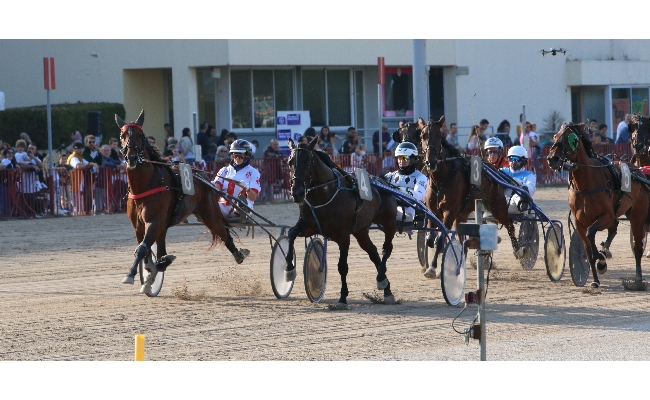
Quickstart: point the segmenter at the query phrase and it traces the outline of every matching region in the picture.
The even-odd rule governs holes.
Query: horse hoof
[[[338,302],[335,307],[336,310],[349,310],[349,307],[347,303],[344,303]]]
[[[142,287],[141,286],[140,293],[145,294],[151,294],[152,292],[151,283],[150,285],[147,281]]]
[[[429,279],[436,279],[437,277],[436,268],[430,267],[424,272],[424,276]]]
[[[378,290],[382,290],[386,288],[388,286],[389,282],[387,278],[382,281],[381,282],[377,281],[377,288]]]
[[[289,271],[285,270],[284,273],[285,277],[285,281],[288,282],[294,281],[296,278],[296,270],[295,268]]]
[[[391,305],[395,304],[396,303],[395,299],[393,295],[388,295],[390,296],[384,296],[384,304]]]
[[[612,257],[612,253],[607,249],[603,249],[599,252],[607,259],[611,259]]]
[[[241,249],[234,253],[233,254],[235,259],[238,264],[241,264],[244,260],[250,253],[251,252],[247,249]]]
[[[648,251],[645,256],[645,257],[650,258],[650,251]]]
[[[597,265],[596,264],[598,274],[603,274],[607,272],[607,265],[605,261],[603,260],[598,260]]]
[[[426,237],[426,243],[427,247],[432,248],[434,247],[435,243],[435,237],[433,234],[429,233]]]
[[[125,276],[121,282],[121,283],[125,284],[129,284],[133,285],[134,283],[134,277],[128,276],[129,275]]]
[[[515,251],[514,254],[516,259],[521,259],[525,256],[525,252],[523,247],[521,247]]]
[[[592,282],[591,287],[593,289],[598,289],[600,285],[600,284],[596,282]]]

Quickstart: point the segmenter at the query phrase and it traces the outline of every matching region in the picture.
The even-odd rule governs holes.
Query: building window
[[[256,69],[254,70],[230,70],[232,115],[232,128],[237,129],[263,129],[275,127],[275,116],[276,110],[294,110],[293,70],[272,70]]]
[[[303,109],[310,111],[310,117],[312,126],[350,126],[352,122],[351,81],[350,69],[338,69],[316,70],[303,69],[302,74]]]
[[[648,115],[648,88],[632,88],[628,87],[620,88],[611,88],[612,108],[612,120],[614,133],[619,123],[625,119],[625,114],[639,114]]]
[[[382,109],[384,117],[396,117],[413,116],[413,82],[412,67],[403,67],[389,68],[385,68],[386,78],[383,92]]]

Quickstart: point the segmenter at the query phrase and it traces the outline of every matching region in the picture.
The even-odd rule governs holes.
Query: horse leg
[[[285,276],[285,281],[288,282],[294,281],[296,277],[296,267],[293,263],[294,245],[295,239],[299,236],[304,236],[303,228],[302,224],[302,220],[299,220],[296,225],[289,229],[288,233],[287,233],[289,241],[288,249],[285,260],[286,261]]]
[[[599,252],[596,246],[595,241],[595,236],[598,231],[608,228],[612,225],[612,217],[608,214],[603,214],[591,225],[587,229],[587,237],[592,250],[592,254],[594,262],[597,262],[596,266],[598,274],[604,274],[607,270],[607,265],[605,255]]]
[[[619,223],[619,219],[616,219],[613,226],[612,226],[607,229],[608,231],[608,235],[606,241],[601,243],[601,248],[600,253],[604,255],[607,259],[611,259],[612,255],[609,249],[609,248],[614,237],[616,236],[617,232],[617,228]]]
[[[385,259],[380,258],[376,247],[369,237],[369,230],[367,227],[366,229],[353,233],[360,247],[368,254],[370,259],[376,267],[377,271],[376,284],[378,289],[384,291],[384,304],[394,304],[395,302],[394,296],[390,289],[390,283],[386,275],[387,269]]]
[[[442,233],[443,232],[439,232],[435,240],[435,250],[433,258],[429,267],[424,272],[424,277],[431,279],[435,279],[439,276],[437,273],[437,262],[439,254],[444,250],[444,237]],[[458,214],[450,211],[444,211],[442,222],[448,230],[451,229],[453,224],[456,219]]]
[[[347,297],[349,293],[347,283],[348,265],[347,260],[350,242],[349,235],[343,238],[337,243],[339,247],[340,252],[338,264],[338,271],[340,275],[341,279],[341,286],[340,297],[336,307],[337,310],[346,310],[349,308],[347,302]],[[379,258],[378,254],[376,258]]]
[[[142,241],[135,251],[136,260],[135,261],[131,272],[133,272],[133,268],[137,268],[137,266],[141,260],[149,255],[152,246],[154,242],[158,242],[161,237],[163,232],[166,232],[166,228],[162,221],[158,221],[145,224],[145,234]],[[153,262],[149,264],[149,273],[143,286],[141,287],[140,292],[146,294],[151,294],[151,285],[155,280],[158,271],[157,268],[156,263]]]
[[[225,225],[223,217],[217,206],[217,212],[209,212],[199,213],[195,212],[194,215],[201,218],[203,222],[213,235],[213,244],[216,243],[217,237],[221,239],[225,244],[226,247],[234,257],[237,264],[241,264],[243,261],[251,252],[247,249],[238,249],[235,244],[229,229]]]
[[[594,282],[592,282],[591,287],[595,289],[600,286],[600,282],[598,278],[598,274],[596,270],[595,263],[594,253],[598,253],[595,244],[588,236],[588,228],[580,223],[579,221],[576,221],[576,229],[582,239],[583,243],[591,269]]]
[[[157,271],[165,271],[170,264],[175,260],[175,256],[166,254],[166,237],[167,229],[165,229],[159,237],[156,243],[157,245],[157,253],[155,256],[154,260]]]
[[[227,249],[231,252],[237,264],[241,264],[244,260],[251,252],[247,249],[243,248],[239,249],[237,248],[231,235],[230,230],[224,227],[225,234],[227,240],[225,244]]]
[[[636,265],[635,274],[635,282],[642,283],[641,259],[643,255],[643,241],[645,234],[645,223],[636,222],[638,223],[633,223],[631,227],[634,239],[634,253]]]

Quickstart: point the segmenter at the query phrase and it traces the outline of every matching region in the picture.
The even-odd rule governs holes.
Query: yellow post
[[[144,361],[144,357],[145,337],[144,335],[135,335],[135,361]]]

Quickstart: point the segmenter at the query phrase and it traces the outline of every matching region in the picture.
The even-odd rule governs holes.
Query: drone
[[[556,53],[561,53],[565,55],[566,55],[566,50],[562,48],[557,48],[559,49],[553,48],[548,49],[550,50],[541,50],[542,57],[543,56],[545,56],[545,54],[551,54],[554,56],[558,54]]]

